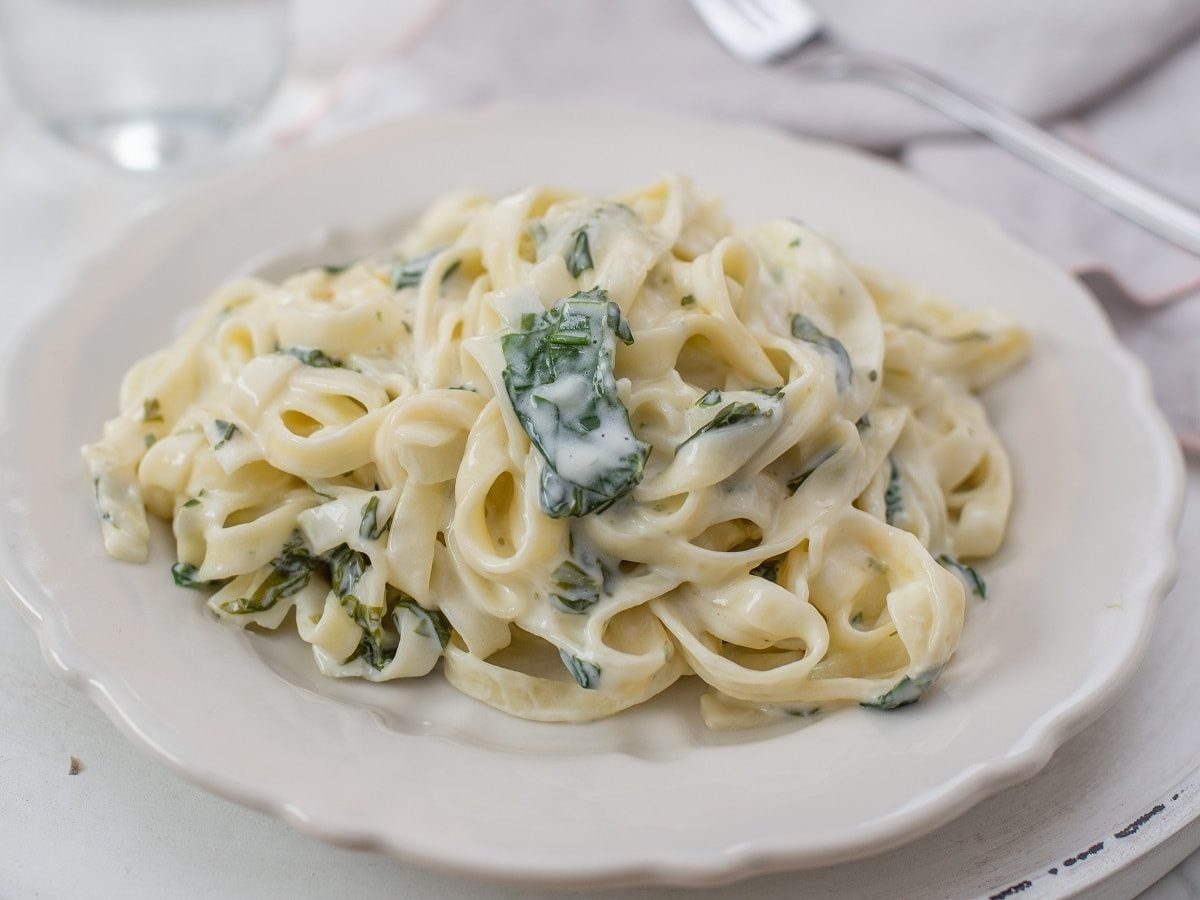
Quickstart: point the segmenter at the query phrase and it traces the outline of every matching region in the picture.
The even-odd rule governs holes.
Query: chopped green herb
[[[171,572],[174,583],[178,586],[193,589],[213,589],[224,585],[230,579],[220,579],[205,581],[199,581],[196,577],[198,571],[197,567],[188,563],[178,562],[171,567]]]
[[[405,261],[397,262],[394,266],[392,272],[392,279],[393,287],[398,290],[419,285],[432,260],[442,251],[435,250]]]
[[[784,388],[781,386],[775,386],[771,387],[757,387],[749,389],[753,392],[765,395],[771,397],[779,397],[783,392]]]
[[[733,402],[724,407],[707,423],[687,438],[680,445],[680,449],[689,442],[704,435],[717,430],[728,428],[771,417],[774,409],[764,409],[754,403]]]
[[[890,468],[889,480],[885,492],[885,516],[887,524],[892,525],[898,516],[903,513],[904,508],[900,470],[893,458],[889,455],[888,460]]]
[[[318,266],[319,269],[325,273],[331,275],[337,275],[343,273],[352,267],[353,263],[346,263],[342,264],[326,264]]]
[[[695,305],[697,299],[691,294],[685,294],[680,301],[682,307],[689,307]]]
[[[394,658],[394,650],[390,651],[383,646],[384,638],[382,626],[382,618],[384,610],[373,607],[363,603],[353,594],[339,595],[339,603],[353,621],[362,628],[363,632],[359,645],[350,659],[364,658],[374,669],[381,670]]]
[[[951,554],[943,553],[937,557],[937,561],[943,566],[958,573],[972,592],[981,599],[987,599],[986,583],[974,567],[961,562]]]
[[[331,587],[336,597],[341,598],[351,594],[358,582],[365,573],[370,564],[369,559],[366,555],[349,547],[343,542],[318,560],[328,565]]]
[[[888,691],[874,700],[861,703],[862,707],[887,710],[891,710],[917,702],[930,687],[935,683],[941,672],[941,666],[915,676],[904,676]]]
[[[551,575],[552,583],[551,597],[564,612],[576,614],[583,614],[589,611],[600,599],[601,586],[592,575],[571,559],[560,564]]]
[[[157,398],[150,398],[143,401],[142,414],[142,422],[145,423],[163,421],[160,402]]]
[[[310,553],[299,530],[293,532],[277,557],[271,560],[272,571],[268,575],[250,596],[222,602],[219,607],[227,613],[237,615],[257,613],[271,609],[279,599],[291,596],[303,589],[308,583],[311,573],[321,567],[323,560]]]
[[[449,281],[460,268],[462,261],[461,259],[457,259],[448,266],[444,272],[440,283],[443,287]]]
[[[293,356],[307,366],[319,368],[344,368],[344,363],[340,360],[330,356],[320,349],[296,346],[287,348],[277,346],[275,352]]]
[[[182,508],[191,508],[199,506],[201,502],[199,498],[194,497],[189,499],[182,504]]]
[[[822,464],[832,457],[836,453],[836,449],[829,449],[819,455],[816,459],[796,476],[787,483],[787,487],[790,493],[794,494]]]
[[[145,448],[149,449],[151,447],[157,442],[157,438],[155,434],[151,433],[148,433],[144,436],[143,440]]]
[[[565,650],[560,650],[560,656],[565,666],[580,687],[587,689],[595,689],[599,681],[601,670],[599,666],[591,662],[583,660],[569,653]]]
[[[781,555],[767,559],[760,563],[750,570],[749,574],[755,576],[765,579],[774,583],[778,583],[779,570],[783,561],[784,557]]]
[[[868,377],[869,381],[874,382],[878,380],[878,372],[875,368],[868,371]]]
[[[422,620],[421,624],[417,626],[416,633],[424,637],[437,638],[443,650],[448,645],[452,631],[452,626],[442,611],[437,609],[428,609],[420,605],[415,600],[403,595],[395,604],[394,616],[398,617],[400,608],[408,609]]]
[[[566,258],[567,267],[572,277],[577,278],[585,271],[591,270],[594,266],[587,229],[581,228],[572,234],[572,245]]]
[[[788,246],[792,248],[799,247],[801,244],[801,240],[798,236],[789,242]]]
[[[218,419],[212,423],[210,431],[210,438],[213,442],[213,449],[216,450],[223,446],[240,433],[240,429],[234,424],[224,420]]]
[[[807,317],[798,313],[791,318],[791,332],[793,337],[811,344],[832,355],[836,368],[836,383],[839,391],[843,391],[849,386],[853,372],[851,360],[843,344],[835,338],[826,334]]]
[[[506,363],[503,376],[508,396],[521,425],[545,461],[540,484],[540,504],[550,517],[581,516],[604,510],[639,484],[651,446],[634,437],[627,412],[617,392],[613,368],[616,339],[631,344],[634,340],[618,306],[599,288],[562,299],[544,314],[523,316],[521,329],[500,338]],[[575,461],[580,455],[595,459],[596,437],[610,452],[589,466],[579,466]]]
[[[718,390],[714,388],[708,391],[702,396],[698,400],[695,405],[701,407],[709,407],[718,404],[722,401],[722,393]]]
[[[377,514],[379,502],[378,496],[372,496],[363,507],[361,511],[362,517],[359,528],[359,536],[364,540],[377,540],[388,527],[388,522],[377,523]]]
[[[814,706],[807,706],[805,707],[797,707],[785,708],[783,711],[789,716],[799,718],[809,718],[815,716],[821,711],[820,707]]]

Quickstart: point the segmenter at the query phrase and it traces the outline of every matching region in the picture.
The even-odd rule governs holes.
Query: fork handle
[[[935,75],[902,62],[883,57],[829,49],[800,57],[796,63],[803,70],[816,72],[824,77],[861,80],[889,86],[951,117],[1126,218],[1183,249],[1200,256],[1200,214],[1071,145],[1025,119],[996,104],[966,92]]]

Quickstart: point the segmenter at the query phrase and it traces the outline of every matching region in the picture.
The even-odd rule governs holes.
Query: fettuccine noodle
[[[134,365],[122,383],[119,414],[84,452],[92,473],[106,549],[121,560],[147,559],[150,515],[171,521],[177,544],[176,584],[210,590],[209,607],[226,622],[276,629],[290,614],[323,674],[380,680],[427,675],[442,659],[445,676],[462,692],[518,716],[550,721],[591,720],[639,704],[692,673],[708,684],[701,711],[712,727],[734,727],[846,703],[891,708],[917,699],[934,682],[959,643],[967,597],[987,590],[967,559],[993,555],[1003,539],[1013,494],[1008,459],[975,392],[1006,372],[1028,352],[1026,334],[998,312],[955,310],[925,292],[851,265],[830,241],[792,220],[773,220],[737,231],[680,177],[608,201],[538,186],[497,201],[460,195],[436,203],[394,252],[300,272],[277,284],[242,278],[219,289],[175,343]]]

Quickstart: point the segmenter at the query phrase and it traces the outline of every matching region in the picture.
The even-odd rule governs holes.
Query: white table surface
[[[530,892],[427,873],[375,855],[329,847],[303,836],[269,817],[234,805],[176,778],[124,738],[86,698],[59,680],[43,662],[34,636],[7,600],[0,600],[0,897],[257,897],[290,896],[518,897]],[[728,897],[986,895],[1029,880],[1021,896],[1063,896],[1080,890],[1097,897],[1130,897],[1173,870],[1147,894],[1157,900],[1200,897],[1200,853],[1174,868],[1200,844],[1200,723],[1191,694],[1200,680],[1200,658],[1189,640],[1200,628],[1200,465],[1188,469],[1189,502],[1180,539],[1182,562],[1180,582],[1165,603],[1147,661],[1122,699],[1097,723],[1068,743],[1036,779],[993,798],[934,835],[870,860],[814,872],[768,876],[719,891]],[[12,341],[29,314],[52,298],[81,259],[103,246],[144,203],[172,193],[181,180],[144,180],[112,173],[51,146],[26,124],[8,119],[0,129],[0,340]],[[1113,835],[1147,813],[1144,825],[1120,840]],[[1064,864],[1100,841],[1106,846],[1069,865]],[[621,896],[659,896],[664,891],[622,891]],[[83,765],[77,776],[67,774],[72,755]]]

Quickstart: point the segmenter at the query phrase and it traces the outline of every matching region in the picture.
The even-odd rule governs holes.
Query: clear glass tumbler
[[[42,125],[58,137],[129,170],[150,171],[207,153],[261,111],[283,74],[288,48],[288,0],[0,0],[0,55],[8,71],[14,92]]]

